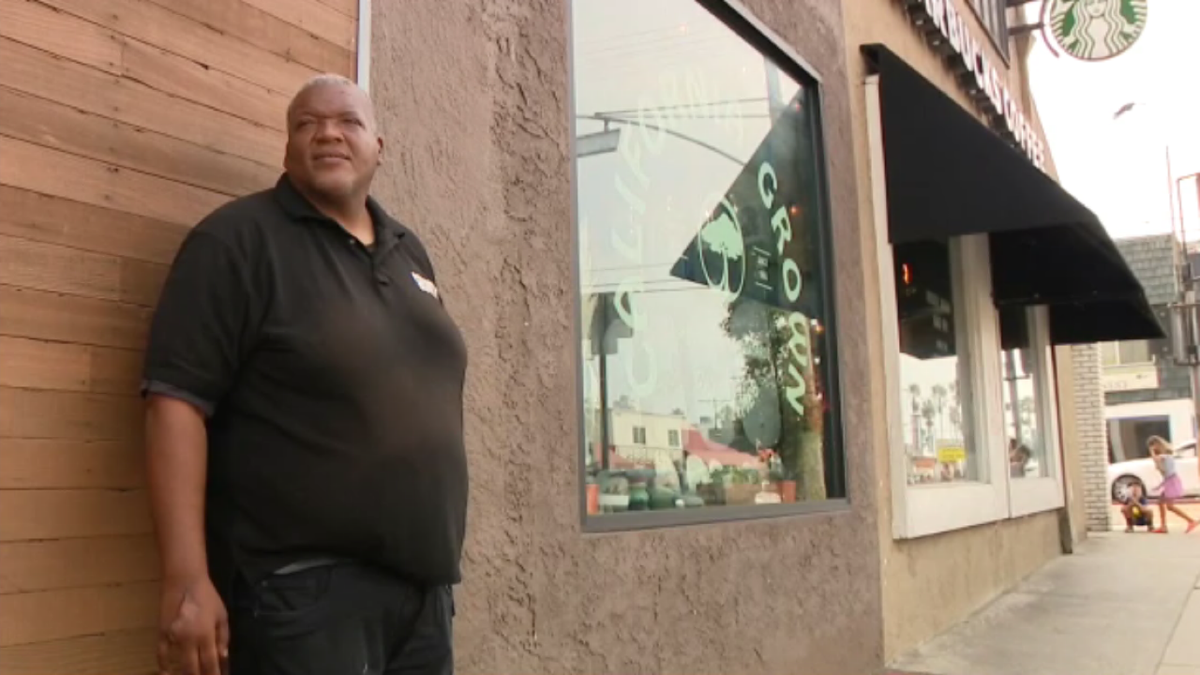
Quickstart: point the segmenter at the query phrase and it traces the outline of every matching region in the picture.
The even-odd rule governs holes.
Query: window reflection
[[[1040,416],[1029,322],[1031,318],[1030,311],[1022,306],[1002,309],[1000,316],[1002,350],[1001,359],[1002,395],[1010,478],[1050,476]]]
[[[814,93],[786,75],[700,6],[688,1],[575,0],[573,4],[577,209],[582,303],[585,448],[590,514],[824,500],[844,496],[840,449],[836,441],[836,420],[819,186]]]
[[[925,484],[979,479],[977,450],[970,441],[970,408],[966,403],[968,362],[958,349],[966,343],[961,337],[957,284],[953,270],[950,247],[944,242],[917,242],[893,246],[897,310],[900,323],[900,401],[905,455],[908,459],[908,484]]]

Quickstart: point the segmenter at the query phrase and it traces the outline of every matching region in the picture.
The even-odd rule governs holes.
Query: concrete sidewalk
[[[1073,554],[1054,561],[971,618],[891,665],[892,673],[934,675],[1200,675],[1200,534],[1184,535],[1181,530],[1167,535],[1113,533],[1093,535]]]

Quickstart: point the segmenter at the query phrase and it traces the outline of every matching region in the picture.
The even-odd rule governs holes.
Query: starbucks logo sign
[[[1051,37],[1065,52],[1078,59],[1089,61],[1099,61],[1119,55],[1130,48],[1142,34],[1147,21],[1147,0],[1050,0],[1047,4],[1049,8],[1049,21],[1047,25]]]

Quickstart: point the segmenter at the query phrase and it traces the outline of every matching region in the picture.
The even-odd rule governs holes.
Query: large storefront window
[[[979,479],[978,448],[970,440],[970,409],[964,405],[970,380],[965,349],[967,342],[962,336],[966,329],[961,309],[961,275],[955,273],[959,265],[952,257],[951,247],[946,242],[919,242],[896,246],[893,252],[900,345],[900,392],[904,450],[908,463],[908,484],[920,484]]]
[[[894,244],[880,266],[894,281],[895,305],[886,312],[895,319],[896,350],[888,368],[894,373],[890,428],[893,450],[894,530],[899,537],[917,537],[1057,508],[1063,504],[1054,410],[1056,396],[1046,307],[994,306],[989,239],[976,235],[942,241],[923,241]]]
[[[1048,477],[1050,473],[1047,451],[1048,443],[1041,414],[1042,404],[1030,323],[1037,315],[1024,307],[1009,307],[1000,312],[1002,399],[1010,478]]]
[[[783,504],[825,501],[845,497],[837,399],[826,216],[823,201],[817,88],[793,77],[701,6],[689,0],[576,0],[572,3],[576,172],[582,336],[582,393],[587,513],[610,523],[635,512],[702,513],[701,518],[787,511]]]

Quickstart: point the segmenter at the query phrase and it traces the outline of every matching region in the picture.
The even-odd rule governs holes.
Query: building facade
[[[153,672],[157,576],[140,466],[139,351],[165,269],[188,226],[226,199],[271,185],[279,170],[286,99],[308,76],[329,70],[355,77],[372,91],[387,146],[375,196],[427,242],[443,295],[470,348],[465,424],[473,488],[455,647],[464,673],[868,673],[959,620],[1065,549],[1080,532],[1082,401],[1076,380],[1098,381],[1099,373],[1078,373],[1068,345],[1153,336],[1142,291],[1092,214],[1058,188],[1023,66],[1028,43],[1007,37],[1018,16],[999,0],[868,0],[846,4],[816,0],[536,0],[486,3],[341,0],[118,0],[101,9],[73,0],[0,0],[0,155],[0,577],[0,668],[7,672]],[[1062,278],[1036,262],[1070,258],[1091,272]],[[1013,261],[1034,262],[1034,272],[1016,273]]]
[[[1024,21],[1020,11],[1003,8],[1004,2],[845,3],[847,43],[853,89],[861,235],[874,243],[879,263],[863,286],[882,289],[869,316],[878,317],[876,352],[885,399],[876,414],[889,421],[889,437],[876,439],[881,474],[880,539],[886,656],[890,659],[942,631],[1072,545],[1086,529],[1082,476],[1103,432],[1097,368],[1080,367],[1069,345],[1093,341],[1113,327],[1101,329],[1098,288],[1037,272],[1039,266],[1056,267],[1053,251],[1077,250],[1086,241],[1099,241],[1111,260],[1116,252],[1091,213],[1063,195],[1046,198],[1058,206],[1044,210],[1017,208],[1055,173],[1029,89],[1026,61],[1031,38],[1009,39],[1009,28]],[[1122,279],[1129,293],[1113,289],[1112,298],[1139,295],[1129,271],[1117,261],[1091,277]],[[997,131],[1012,151],[966,140],[985,125]],[[1144,298],[1133,299],[1138,333],[1155,334]],[[918,97],[916,85],[942,94]]]
[[[1100,346],[1102,362],[1109,444],[1109,461],[1116,462],[1147,456],[1146,441],[1149,436],[1157,435],[1179,444],[1194,439],[1196,434],[1189,368],[1174,362],[1170,339],[1107,342]],[[1182,257],[1181,247],[1173,234],[1120,239],[1116,243],[1122,255],[1145,289],[1147,296],[1162,326],[1170,326],[1168,306],[1179,301],[1180,289],[1177,267]]]

